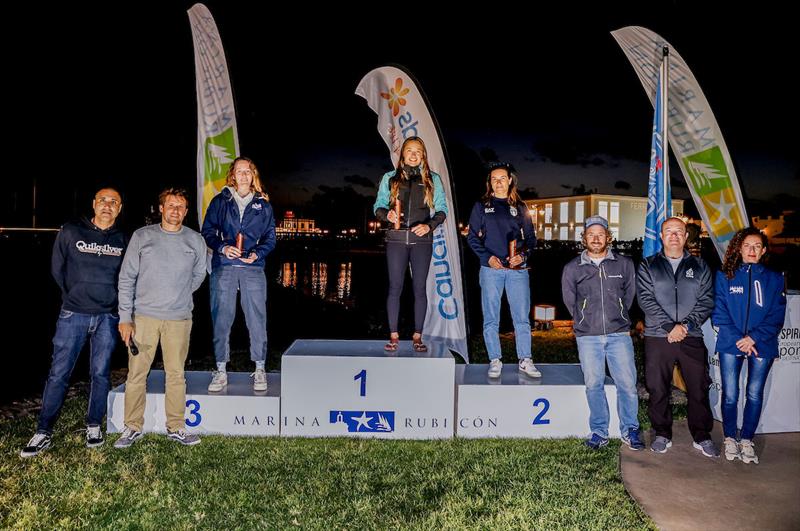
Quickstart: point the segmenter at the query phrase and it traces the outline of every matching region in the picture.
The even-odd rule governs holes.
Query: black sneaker
[[[105,442],[102,431],[100,426],[87,426],[86,433],[86,447],[91,448],[102,446]]]
[[[52,439],[50,435],[46,433],[36,433],[30,440],[20,453],[20,456],[24,458],[35,456],[50,447]]]

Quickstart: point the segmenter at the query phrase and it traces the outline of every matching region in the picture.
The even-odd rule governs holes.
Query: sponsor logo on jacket
[[[90,243],[87,243],[81,240],[75,244],[78,251],[83,253],[94,254],[98,256],[104,255],[109,256],[121,256],[123,251],[123,247],[114,247],[108,244],[100,245],[94,242]]]

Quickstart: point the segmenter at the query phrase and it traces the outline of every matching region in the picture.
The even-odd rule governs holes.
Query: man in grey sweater
[[[119,277],[119,329],[122,339],[129,348],[129,369],[125,391],[125,428],[122,435],[115,444],[115,448],[127,448],[142,436],[144,420],[147,376],[155,356],[156,349],[160,341],[166,375],[165,398],[166,426],[169,437],[185,445],[194,445],[200,442],[199,436],[185,432],[185,389],[184,363],[187,357],[192,323],[193,294],[203,282],[206,272],[206,243],[199,233],[182,225],[188,210],[188,195],[185,190],[170,188],[163,191],[159,196],[161,223],[143,227],[134,232],[125,255]]]

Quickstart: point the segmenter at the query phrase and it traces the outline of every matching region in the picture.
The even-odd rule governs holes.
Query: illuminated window
[[[560,223],[568,223],[568,209],[569,203],[567,202],[561,202],[560,205]]]
[[[619,202],[610,202],[610,216],[608,220],[611,223],[619,223]]]
[[[582,223],[584,220],[584,201],[578,201],[575,205],[575,223]]]
[[[599,201],[599,210],[598,215],[602,217],[607,220],[608,220],[608,202],[606,201]]]

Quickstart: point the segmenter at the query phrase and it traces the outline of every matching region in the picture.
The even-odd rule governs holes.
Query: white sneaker
[[[251,375],[254,379],[253,383],[253,387],[254,391],[267,391],[268,387],[266,370],[262,369],[257,369]]]
[[[738,443],[735,439],[727,436],[724,440],[724,448],[725,456],[728,461],[732,461],[736,459],[741,459],[742,458]]]
[[[496,378],[500,377],[502,369],[502,361],[499,359],[494,359],[490,361],[490,362],[487,374],[489,378]]]
[[[758,464],[759,462],[758,456],[756,455],[754,447],[752,440],[742,439],[740,442],[741,454],[741,458],[744,463],[751,463]]]
[[[535,366],[530,358],[524,358],[519,361],[519,371],[531,377],[537,378],[541,377],[541,373]]]
[[[227,373],[222,371],[212,371],[212,379],[208,387],[208,392],[219,392],[224,389],[228,382]]]

